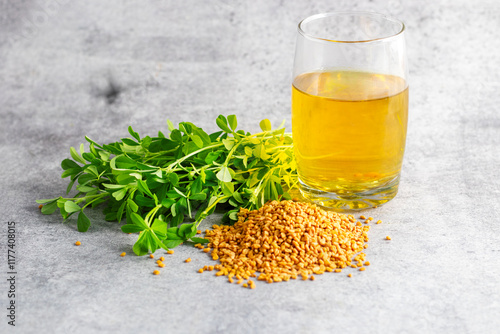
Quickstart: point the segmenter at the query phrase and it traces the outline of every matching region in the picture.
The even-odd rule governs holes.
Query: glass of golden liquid
[[[384,204],[397,195],[405,146],[408,115],[408,71],[404,35],[405,25],[400,21],[378,13],[355,12],[335,12],[310,16],[299,23],[293,74],[292,97],[292,131],[301,192],[305,198],[321,206],[342,211],[366,209]]]

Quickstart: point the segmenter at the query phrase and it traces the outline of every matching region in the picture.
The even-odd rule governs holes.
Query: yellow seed
[[[198,273],[203,273],[204,271],[203,267],[202,269],[201,267],[198,271]]]
[[[232,278],[230,277],[229,276],[228,281],[229,283],[233,283],[234,282]]]
[[[361,214],[360,219],[366,219],[366,218],[363,214],[362,216]]]
[[[123,252],[119,255],[122,257],[126,256],[126,252]]]
[[[374,219],[373,217],[368,217],[369,222],[370,221]]]
[[[346,276],[351,277],[352,277],[352,274],[349,274]]]
[[[161,263],[158,263],[158,266],[162,268],[166,266],[165,265],[163,262],[159,262]]]
[[[311,275],[310,280],[314,281],[315,280],[315,276]]]
[[[165,259],[162,255],[159,259],[160,261],[164,261]]]
[[[37,207],[41,210],[43,207],[43,205],[41,204]]]
[[[336,269],[334,271],[337,273],[339,273],[343,270],[339,269]]]
[[[219,271],[214,275],[219,276],[220,276],[224,275],[224,273],[221,269],[221,271]]]
[[[201,234],[203,232],[201,230],[197,230],[197,234]]]
[[[188,258],[184,261],[187,263],[191,262],[191,258]]]
[[[237,284],[240,284],[244,281],[241,279],[237,281]]]
[[[391,240],[391,237],[390,236],[386,236],[386,240]]]
[[[80,246],[81,244],[81,242],[80,241],[76,241],[75,244],[76,246]]]
[[[174,250],[169,250],[168,249],[167,254],[174,254]]]
[[[369,260],[368,262],[367,260],[364,264],[365,266],[369,266],[370,264]]]
[[[149,258],[154,258],[154,255],[152,254],[148,255],[151,257]]]
[[[205,248],[204,247],[203,252],[207,253],[210,252],[211,249],[209,248]]]
[[[379,220],[375,223],[377,224],[381,224],[382,222],[383,221]]]
[[[214,270],[214,266],[208,266],[208,271],[213,271]]]
[[[160,273],[160,271],[156,270],[154,270],[153,273],[155,275],[159,275]]]
[[[247,282],[246,284],[245,282],[242,286],[242,287],[247,288],[248,286]]]
[[[359,271],[365,271],[366,268],[365,267],[361,267],[360,269],[359,267]]]

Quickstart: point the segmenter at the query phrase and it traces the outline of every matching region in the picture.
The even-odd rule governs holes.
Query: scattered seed
[[[314,281],[315,280],[315,276],[311,275],[310,280]]]
[[[80,241],[76,241],[75,244],[76,246],[80,246],[81,244],[81,242]]]
[[[152,254],[148,255],[151,257],[149,258],[154,258],[154,255]]]
[[[367,269],[365,267],[361,267],[360,269],[359,267],[359,271],[364,271]]]
[[[379,220],[375,223],[377,224],[381,224],[382,222],[383,221]]]
[[[369,266],[370,264],[369,260],[368,262],[367,260],[364,264],[364,266]]]
[[[386,236],[386,240],[391,240],[391,237],[390,236]]]
[[[160,271],[156,270],[154,270],[153,273],[155,275],[159,275],[160,273]]]
[[[41,204],[37,207],[41,210],[43,207],[43,205]]]
[[[246,284],[245,282],[242,286],[242,287],[247,288],[248,286],[247,282]]]
[[[209,248],[205,248],[204,247],[203,252],[207,253],[210,252],[211,249]]]
[[[201,234],[203,232],[201,230],[197,230],[197,234]]]
[[[352,274],[349,274],[346,276],[351,277],[352,277]]]
[[[126,256],[126,252],[122,252],[120,255],[121,257],[125,257]]]
[[[198,273],[203,273],[204,271],[203,267],[202,269],[201,267],[198,271]]]
[[[158,266],[162,268],[166,266],[165,265],[162,261],[161,263],[158,263]]]
[[[174,250],[169,250],[168,249],[167,254],[174,254]]]
[[[184,261],[187,263],[191,262],[191,258],[188,258]]]
[[[361,214],[360,219],[366,219],[366,218],[363,214],[362,216]]]
[[[164,261],[165,259],[162,255],[159,259],[160,261]]]

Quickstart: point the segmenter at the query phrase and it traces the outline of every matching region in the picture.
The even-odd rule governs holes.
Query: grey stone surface
[[[466,1],[300,1],[133,1],[1,0],[0,5],[0,221],[0,333],[141,333],[152,332],[179,333],[312,333],[499,333],[500,323],[500,89],[498,65],[500,61],[500,5],[496,0]],[[196,273],[196,269],[210,263],[205,254],[187,246],[178,247],[160,276],[152,276],[153,260],[131,256],[119,258],[120,252],[132,253],[133,237],[122,233],[116,224],[106,222],[98,211],[90,213],[94,224],[87,234],[77,233],[73,219],[64,225],[58,215],[41,216],[34,200],[62,195],[67,183],[60,178],[60,161],[69,156],[69,147],[80,145],[85,134],[102,143],[126,136],[128,124],[144,135],[166,129],[166,117],[175,122],[191,120],[213,132],[217,114],[236,114],[249,131],[257,130],[259,120],[268,117],[275,125],[285,118],[290,129],[290,88],[296,26],[300,19],[319,12],[346,9],[369,10],[395,15],[406,22],[410,72],[410,124],[400,192],[393,202],[367,213],[385,221],[371,229],[367,257],[372,264],[365,273],[320,275],[315,282],[292,281],[285,284],[257,284],[256,290],[247,290],[210,275]],[[17,327],[7,325],[7,221],[17,222]],[[217,224],[219,217],[213,216],[204,225]],[[189,256],[194,260],[189,265],[182,261]],[[120,94],[106,97],[113,88]],[[383,240],[386,235],[393,237],[389,243]],[[80,248],[72,244],[81,239]]]

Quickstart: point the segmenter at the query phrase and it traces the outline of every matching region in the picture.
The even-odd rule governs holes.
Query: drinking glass
[[[396,196],[398,189],[406,139],[408,112],[408,70],[404,34],[405,26],[401,21],[381,14],[364,12],[334,12],[315,15],[305,19],[299,23],[293,73],[292,98],[292,131],[301,193],[306,199],[322,206],[339,210],[360,210],[384,204]]]

